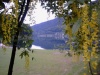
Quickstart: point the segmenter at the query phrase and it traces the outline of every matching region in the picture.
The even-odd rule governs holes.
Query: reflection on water
[[[35,37],[34,40],[33,44],[36,45],[43,47],[41,48],[50,49],[57,49],[61,47],[59,46],[65,46],[66,45],[64,36],[63,38],[55,37],[50,37],[52,36],[48,37]],[[68,48],[67,45],[66,47],[62,47],[64,48]]]

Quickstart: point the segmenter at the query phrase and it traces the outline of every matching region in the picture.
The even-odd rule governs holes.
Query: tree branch
[[[23,5],[21,5],[21,9],[18,19],[19,22],[21,17],[21,16],[23,12],[25,4],[25,0],[23,1]]]

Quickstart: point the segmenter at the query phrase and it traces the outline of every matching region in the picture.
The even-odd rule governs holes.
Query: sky
[[[41,4],[38,2],[37,1],[36,8],[33,13],[31,17],[33,17],[33,18],[35,22],[34,24],[30,24],[30,26],[31,26],[44,22],[55,18],[55,15],[51,13],[49,15],[47,12],[44,8],[42,8]],[[28,16],[26,16],[26,21],[23,22],[26,23],[31,23],[31,21],[30,21]],[[91,1],[96,1],[94,0],[93,0]]]
[[[31,16],[35,22],[36,23],[32,24],[30,23],[34,22],[29,20],[30,17],[28,16],[26,16],[24,23],[30,24],[31,25],[29,26],[33,26],[33,25],[41,23],[55,18],[55,15],[51,13],[49,15],[47,12],[44,8],[42,8],[41,4],[38,2],[37,1],[36,8],[33,12]],[[12,3],[9,4],[5,7],[9,8],[12,4],[14,7],[14,4]],[[94,1],[96,0],[91,0]]]
[[[31,24],[29,23],[32,23],[32,21],[30,21],[30,17],[28,16],[26,16],[24,23],[29,24],[32,26],[36,24],[38,24],[42,22],[44,22],[55,18],[55,15],[51,13],[50,14],[48,13],[47,12],[44,8],[42,8],[41,4],[38,2],[37,1],[36,8],[37,9],[34,9],[32,14],[31,15],[32,19],[34,19],[35,20],[35,24],[33,24]],[[8,15],[11,11],[12,13],[12,9],[9,9],[11,6],[14,6],[14,3],[12,2],[10,3],[5,3],[6,8],[10,10],[8,11]]]
[[[35,8],[34,11],[31,17],[33,17],[34,21],[35,19],[35,24],[30,24],[31,26],[36,24],[40,24],[39,23],[47,21],[55,18],[55,15],[51,13],[50,14],[46,12],[48,11],[43,8],[42,7],[40,3],[38,2],[36,6],[36,10]],[[26,15],[26,19],[25,23],[30,23],[32,21],[29,21],[29,17],[27,16]]]

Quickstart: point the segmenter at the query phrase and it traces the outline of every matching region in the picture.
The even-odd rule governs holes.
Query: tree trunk
[[[92,69],[90,61],[87,63],[89,64],[89,68],[91,75],[94,75]]]
[[[23,0],[28,3],[23,3],[23,6],[21,7],[21,12],[23,12],[23,13],[20,13],[21,16],[23,14],[23,15],[20,21],[18,20],[18,28],[14,38],[14,41],[13,42],[12,54],[11,54],[10,64],[9,64],[8,75],[12,75],[12,72],[13,72],[13,65],[14,65],[15,55],[16,55],[16,47],[17,47],[18,37],[19,36],[19,32],[21,31],[19,29],[20,29],[28,10],[28,6],[29,6],[30,0],[28,0],[26,1],[26,0]],[[24,8],[25,4],[26,4],[25,11],[23,11],[23,8]],[[24,13],[24,14],[23,13]]]
[[[12,52],[10,62],[8,73],[8,75],[12,75],[14,62],[16,52],[16,48],[18,39],[19,31],[16,33],[16,37],[15,35],[13,45]],[[15,40],[16,40],[16,41],[15,42]]]

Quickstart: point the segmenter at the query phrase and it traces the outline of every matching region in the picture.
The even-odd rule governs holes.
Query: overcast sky
[[[36,6],[36,9],[35,9],[33,14],[31,15],[33,16],[35,21],[36,21],[35,24],[33,24],[30,26],[37,24],[39,24],[39,23],[47,21],[55,18],[55,15],[51,13],[50,14],[49,16],[47,12],[44,8],[43,9],[40,3],[38,2]],[[29,18],[30,17],[26,17],[26,20],[28,20],[24,23],[30,23]],[[96,0],[91,0],[94,1]]]
[[[48,11],[43,8],[42,7],[40,3],[38,2],[36,6],[36,8],[33,13],[32,16],[33,16],[35,21],[36,21],[35,24],[39,24],[39,23],[47,21],[55,18],[55,15],[51,13],[50,14],[46,12]],[[29,18],[27,15],[26,20],[28,20],[24,23],[30,23]],[[32,25],[34,25],[33,23]]]
[[[55,15],[51,13],[50,14],[49,16],[47,12],[44,8],[43,9],[40,3],[38,2],[36,6],[36,9],[35,9],[33,14],[30,16],[35,18],[32,18],[35,20],[35,24],[30,24],[32,25],[39,24],[39,23],[47,21],[55,18]],[[28,16],[26,16],[26,20],[25,23],[31,23],[31,21],[30,21]],[[6,8],[7,7],[8,9],[11,5],[15,5],[13,3],[7,4]],[[94,1],[96,0],[91,0]]]

